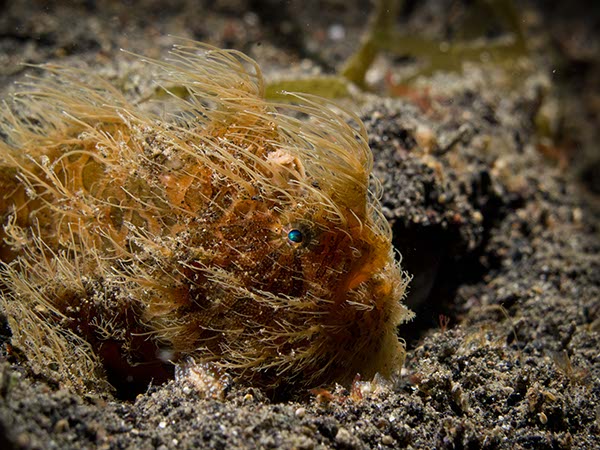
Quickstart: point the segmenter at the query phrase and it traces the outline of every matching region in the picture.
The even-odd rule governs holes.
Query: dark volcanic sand
[[[402,377],[392,383],[363,383],[362,397],[337,387],[329,399],[300,392],[297,399],[273,404],[254,388],[232,385],[222,400],[202,399],[187,379],[149,388],[132,402],[95,394],[82,398],[33,373],[16,350],[7,351],[10,331],[3,325],[0,364],[0,449],[13,448],[425,448],[600,449],[600,278],[598,113],[600,109],[598,7],[582,2],[570,8],[543,3],[543,9],[529,3],[520,16],[527,27],[530,56],[514,62],[514,70],[481,64],[466,65],[461,73],[440,73],[420,81],[394,100],[379,88],[379,96],[362,96],[358,109],[368,129],[375,160],[375,174],[384,188],[382,203],[394,230],[394,241],[414,279],[408,301],[419,317],[398,332],[407,339],[409,352]],[[168,33],[244,50],[259,60],[268,76],[334,69],[358,44],[370,3],[357,1],[351,8],[336,0],[300,2],[223,0],[214,2],[142,2],[132,10],[115,2],[50,2],[0,2],[0,85],[6,90],[27,71],[16,62],[87,64],[111,77],[141,73],[143,66],[131,64],[119,47],[158,57],[174,42]],[[465,6],[460,2],[407,2],[398,21],[402,29],[447,39],[465,28]],[[411,62],[386,54],[372,74],[375,86],[384,86],[385,70],[400,69]],[[499,33],[493,23],[489,34]]]

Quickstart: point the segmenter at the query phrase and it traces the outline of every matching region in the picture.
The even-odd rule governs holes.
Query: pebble
[[[343,446],[352,447],[354,443],[353,442],[353,438],[350,432],[344,428],[339,428],[338,430],[335,438],[336,442]]]
[[[394,439],[390,436],[388,435],[384,435],[381,440],[382,444],[389,446],[391,446],[395,443]]]
[[[69,430],[69,423],[67,419],[63,418],[62,418],[55,423],[54,427],[54,431],[58,433],[61,433]]]

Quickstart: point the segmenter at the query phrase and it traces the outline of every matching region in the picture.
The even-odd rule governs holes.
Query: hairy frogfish
[[[390,227],[383,216],[371,178],[372,160],[364,126],[356,115],[325,100],[305,95],[287,94],[291,102],[277,103],[265,99],[265,83],[257,63],[240,52],[187,42],[174,47],[167,61],[145,60],[166,94],[153,99],[124,93],[114,85],[80,69],[44,65],[43,75],[27,82],[4,106],[0,118],[0,303],[11,330],[13,348],[18,348],[37,372],[52,376],[77,390],[108,388],[124,379],[131,383],[167,379],[173,364],[186,359],[212,364],[241,381],[272,391],[351,382],[356,374],[390,376],[400,368],[406,353],[396,327],[413,316],[401,303],[408,280],[392,248]]]

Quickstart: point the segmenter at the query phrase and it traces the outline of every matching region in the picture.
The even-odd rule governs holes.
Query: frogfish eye
[[[303,242],[304,238],[303,234],[300,230],[296,229],[293,229],[289,231],[287,236],[290,242],[297,244],[299,244]]]

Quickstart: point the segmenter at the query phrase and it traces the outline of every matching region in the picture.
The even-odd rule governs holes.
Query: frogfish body
[[[294,103],[282,105],[265,100],[262,74],[254,61],[239,52],[190,43],[174,47],[170,62],[150,61],[162,86],[175,86],[186,95],[166,95],[152,103],[130,98],[105,81],[77,70],[46,66],[46,77],[29,82],[0,117],[0,213],[1,305],[12,332],[12,342],[40,372],[50,373],[77,389],[97,388],[119,379],[148,381],[161,378],[169,364],[187,358],[214,364],[243,381],[274,390],[350,381],[357,375],[392,375],[404,361],[404,346],[395,333],[398,325],[412,316],[401,302],[408,279],[395,259],[389,227],[369,186],[372,158],[360,119],[318,98],[289,94]]]

